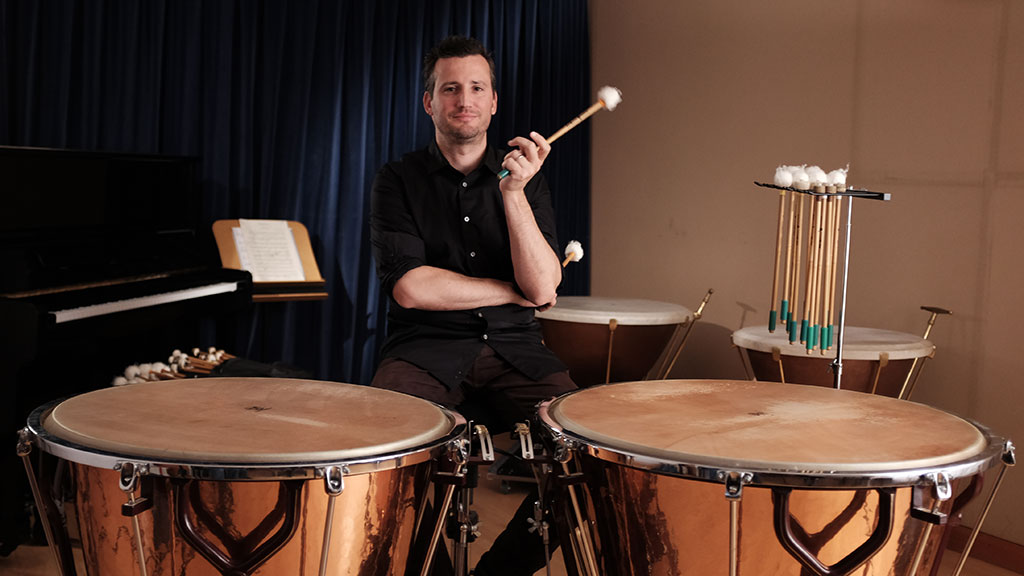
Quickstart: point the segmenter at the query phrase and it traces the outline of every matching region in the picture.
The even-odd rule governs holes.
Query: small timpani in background
[[[641,299],[583,296],[568,296],[559,298],[556,305],[536,315],[542,327],[545,343],[569,368],[570,375],[578,386],[583,387],[610,382],[646,379],[660,358],[675,356],[675,348],[681,347],[680,329],[690,324],[695,315],[689,309],[677,304]]]
[[[917,360],[933,357],[935,347],[929,340],[910,334],[880,329],[847,326],[844,335],[842,389],[899,397]],[[804,346],[792,344],[784,331],[770,333],[765,325],[742,328],[731,335],[733,343],[747,359],[744,365],[750,378],[765,381],[833,387],[834,377],[831,365],[836,356],[836,347],[822,353],[806,354]]]

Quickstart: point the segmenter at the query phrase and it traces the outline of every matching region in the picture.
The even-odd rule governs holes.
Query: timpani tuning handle
[[[529,422],[516,422],[513,434],[518,436],[520,441],[521,454],[524,460],[534,460],[534,449],[532,437],[530,430]]]
[[[685,325],[685,330],[675,345],[676,337],[674,333],[670,340],[670,349],[667,348],[665,354],[665,360],[662,364],[661,369],[656,372],[656,379],[663,379],[668,377],[689,337],[695,323],[701,319],[704,310],[714,292],[713,288],[709,288],[697,308],[692,314],[692,318]],[[682,328],[682,324],[676,328],[677,332]]]
[[[879,488],[875,490],[878,496],[878,519],[874,530],[867,540],[841,560],[830,566],[824,564],[806,544],[798,539],[792,527],[793,519],[789,512],[789,496],[792,489],[784,488],[772,488],[772,498],[774,506],[774,528],[779,541],[790,554],[813,573],[819,576],[845,575],[850,573],[878,551],[890,537],[893,527],[895,500],[895,490],[891,488]]]
[[[484,425],[477,424],[473,428],[473,434],[479,440],[480,450],[480,456],[483,461],[493,462],[495,458],[494,451],[493,442],[488,430]],[[519,424],[517,424],[518,429]]]
[[[714,292],[713,288],[709,288],[707,292],[698,306],[697,310],[693,314],[693,318],[695,321],[701,318],[705,307],[708,303],[711,296]]]
[[[919,362],[924,362],[919,358],[914,358],[898,396],[899,399],[909,400],[921,371],[924,365],[915,372]],[[953,315],[952,311],[943,308],[931,306],[921,306],[922,310],[927,311],[931,313],[922,337],[924,339],[928,339],[938,315]]]
[[[927,339],[938,315],[952,315],[952,311],[946,309],[930,306],[921,306],[921,309],[930,312],[931,314],[925,330],[923,338]]]

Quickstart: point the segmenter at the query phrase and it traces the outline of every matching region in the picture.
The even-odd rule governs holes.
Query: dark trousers
[[[540,380],[531,380],[507,363],[488,346],[484,346],[462,386],[449,388],[426,371],[408,362],[391,358],[382,361],[372,383],[373,386],[398,391],[426,399],[461,413],[468,418],[485,423],[492,432],[511,431],[516,423],[534,419],[537,403],[577,389],[566,371],[554,373]],[[533,517],[533,503],[539,498],[534,488],[520,506],[513,518],[476,565],[475,574],[482,576],[529,576],[545,566],[545,553],[542,539],[537,532],[529,532],[530,524],[528,520]],[[557,546],[557,538],[552,534],[551,549]]]

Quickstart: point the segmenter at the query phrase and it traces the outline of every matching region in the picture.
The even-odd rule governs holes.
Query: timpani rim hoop
[[[613,318],[620,327],[634,325],[641,326],[668,325],[682,324],[693,319],[693,312],[684,306],[673,303],[645,299],[590,296],[565,296],[559,298],[555,305],[543,311],[538,311],[534,314],[538,319],[585,324],[607,325]]]
[[[931,341],[911,334],[882,329],[852,326],[846,326],[843,333],[843,360],[879,360],[882,354],[886,354],[890,361],[929,357],[934,353],[935,347]],[[741,348],[770,354],[777,349],[783,356],[834,359],[836,355],[836,346],[822,353],[819,347],[808,352],[804,343],[797,341],[791,343],[785,330],[779,329],[770,333],[767,325],[743,327],[733,332],[731,338],[734,345]]]
[[[603,461],[661,474],[703,481],[722,483],[738,474],[745,485],[813,489],[856,489],[932,485],[939,472],[949,478],[971,477],[999,463],[1011,445],[1007,439],[995,435],[983,425],[928,406],[898,399],[845,390],[770,382],[714,380],[661,380],[604,384],[571,392],[543,402],[538,407],[539,420],[551,435],[560,453],[567,454],[578,451]],[[768,395],[782,391],[818,398],[853,398],[869,407],[900,404],[900,408],[931,415],[938,414],[947,422],[958,422],[961,429],[973,428],[977,436],[969,445],[944,460],[925,463],[914,461],[907,463],[880,462],[876,467],[864,461],[853,465],[831,462],[774,461],[732,457],[727,454],[680,452],[639,445],[629,440],[630,435],[646,426],[646,422],[630,420],[636,413],[637,402],[630,402],[628,396],[639,395],[645,398],[643,388],[653,386],[661,388],[655,391],[654,397],[666,387],[726,387],[730,399],[740,399],[756,387]],[[607,434],[590,429],[582,432],[571,427],[582,428],[566,410],[577,399],[587,394],[603,396],[603,403],[616,396],[627,399],[622,406],[608,405],[608,412],[620,419],[615,433]],[[714,422],[702,421],[694,426],[714,426]],[[728,423],[723,423],[721,429],[728,433]],[[772,407],[764,407],[764,411],[770,413]],[[664,407],[665,398],[657,400]]]
[[[326,468],[340,467],[346,476],[366,474],[410,466],[434,459],[444,452],[455,449],[465,434],[467,422],[462,415],[429,401],[392,391],[365,386],[324,381],[266,378],[204,378],[184,380],[172,380],[107,388],[53,401],[37,408],[30,415],[22,433],[31,444],[56,457],[92,467],[120,470],[126,464],[131,463],[143,474],[173,478],[226,481],[260,481],[322,478]],[[95,442],[80,430],[68,430],[54,424],[54,414],[71,402],[100,399],[126,391],[148,392],[160,387],[181,387],[190,383],[203,387],[230,384],[237,385],[243,383],[265,393],[270,387],[283,396],[303,386],[333,387],[336,392],[369,391],[387,402],[418,406],[419,414],[438,420],[421,435],[386,443],[380,447],[340,447],[335,451],[296,452],[292,453],[217,456],[209,453],[191,457],[185,453],[162,455],[152,447],[103,446],[104,442]],[[347,407],[339,406],[337,411],[342,412]],[[239,398],[243,403],[251,398]]]

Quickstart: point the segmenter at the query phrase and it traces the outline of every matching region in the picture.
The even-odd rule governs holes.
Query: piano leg
[[[25,425],[27,417],[34,407],[26,405],[32,400],[25,397],[25,392],[18,384],[20,368],[34,359],[36,352],[38,320],[35,310],[30,306],[17,302],[0,299],[0,349],[0,434],[0,492],[0,556],[7,556],[20,544],[32,537],[29,504],[31,500],[28,483],[15,449],[18,441],[18,431]]]

